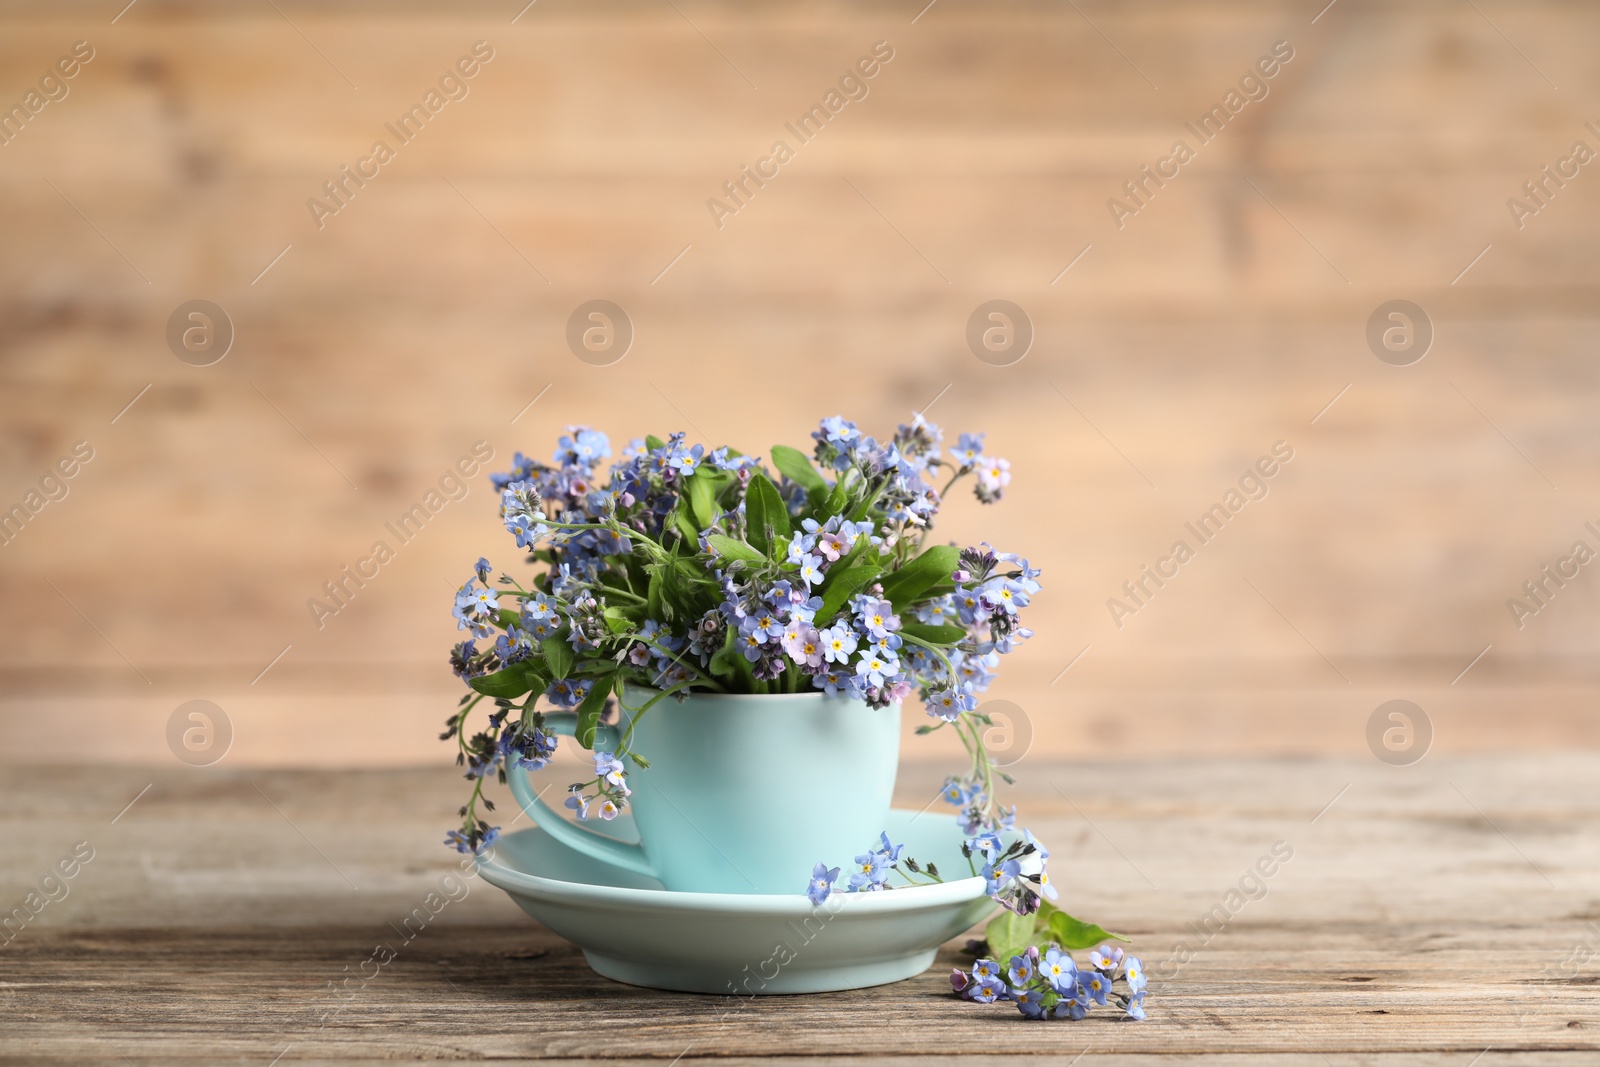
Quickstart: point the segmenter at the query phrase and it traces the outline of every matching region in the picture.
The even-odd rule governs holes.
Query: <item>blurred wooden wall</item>
[[[439,760],[433,732],[459,691],[445,669],[450,595],[478,556],[515,561],[481,475],[319,631],[305,606],[481,439],[503,464],[517,448],[543,455],[569,422],[627,437],[674,430],[752,450],[803,439],[820,416],[842,412],[881,434],[922,406],[953,433],[983,429],[1016,476],[1003,505],[949,504],[947,531],[1024,553],[1046,569],[1029,643],[993,694],[1025,709],[1038,751],[1068,753],[1364,752],[1367,716],[1384,699],[1412,698],[1430,713],[1440,750],[1594,744],[1600,568],[1586,567],[1519,630],[1505,602],[1580,539],[1600,550],[1596,342],[1600,163],[1583,167],[1518,229],[1506,201],[1581,140],[1600,151],[1600,9],[1578,2],[933,3],[569,3],[434,5],[111,3],[11,5],[0,15],[0,103],[18,102],[79,40],[95,55],[0,153],[0,505],[11,507],[79,440],[95,455],[0,553],[0,750],[9,759],[166,759],[167,715],[188,698],[214,699],[234,720],[236,762]],[[1106,605],[1279,440],[1295,457],[1146,607],[1118,628]],[[320,229],[306,205],[481,40],[494,57]],[[1010,367],[980,363],[963,338],[973,308],[998,297],[1023,306],[1037,330],[1030,354]],[[1400,297],[1423,305],[1436,331],[1426,359],[1402,368],[1375,359],[1363,335],[1374,307]],[[164,338],[169,314],[193,298],[222,305],[237,332],[229,355],[208,368],[181,363]],[[596,297],[625,307],[637,336],[621,363],[592,367],[566,348],[567,315]],[[797,146],[786,129],[881,40],[894,55],[812,142]],[[1186,130],[1281,40],[1294,57],[1209,145]],[[796,155],[719,230],[705,202],[782,138]],[[1106,201],[1182,138],[1197,156],[1118,229]]]

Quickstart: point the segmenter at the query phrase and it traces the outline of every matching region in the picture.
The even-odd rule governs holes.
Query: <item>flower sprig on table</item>
[[[1136,1021],[1146,1018],[1143,1002],[1149,988],[1141,960],[1124,954],[1123,949],[1103,944],[1089,953],[1089,967],[1080,967],[1069,952],[1050,942],[1043,947],[1031,944],[1020,954],[1012,955],[1004,968],[993,959],[978,958],[969,970],[954,969],[950,976],[951,988],[961,998],[982,1003],[1013,1001],[1023,1016],[1033,1019],[1062,1018],[1080,1021],[1095,1006],[1114,1005]]]
[[[942,432],[919,415],[881,443],[841,416],[822,420],[810,454],[775,444],[769,470],[756,456],[687,442],[684,434],[635,441],[602,477],[598,466],[612,456],[609,438],[592,428],[570,427],[547,464],[516,454],[511,471],[494,475],[504,526],[536,571],[526,586],[481,559],[455,597],[454,616],[468,635],[449,655],[453,670],[470,688],[440,737],[455,740],[473,790],[446,842],[464,852],[480,850],[499,833],[482,813],[494,809],[482,788],[491,775],[503,783],[507,766],[542,769],[558,747],[545,716],[551,710],[576,711],[576,740],[594,757],[594,777],[571,785],[566,803],[579,817],[612,818],[628,804],[627,764],[648,768],[647,754],[632,750],[630,726],[611,750],[596,747],[599,725],[624,691],[641,699],[627,710],[633,723],[664,698],[692,692],[785,693],[818,690],[880,707],[918,695],[933,720],[918,732],[953,729],[970,754],[970,769],[952,784],[959,791],[969,837],[1009,830],[1016,814],[995,801],[996,772],[985,748],[977,697],[994,679],[1001,658],[1032,634],[1018,619],[1040,584],[1028,560],[983,545],[965,548],[929,541],[932,522],[950,489],[970,475],[980,503],[997,503],[1010,480],[1009,463],[986,453],[983,434],[962,434],[954,448],[943,448]],[[469,730],[469,717],[485,698],[493,703],[484,730]],[[1026,893],[1010,904],[1027,908]]]

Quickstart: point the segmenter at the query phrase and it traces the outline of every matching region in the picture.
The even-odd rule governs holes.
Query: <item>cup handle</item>
[[[528,772],[511,759],[506,766],[507,781],[513,795],[521,807],[545,833],[567,847],[609,865],[632,873],[659,880],[640,845],[624,842],[593,830],[586,825],[570,822],[543,801],[533,786]],[[544,728],[547,732],[573,738],[577,722],[577,715],[546,713]],[[616,726],[601,723],[597,737],[614,752],[620,737]]]

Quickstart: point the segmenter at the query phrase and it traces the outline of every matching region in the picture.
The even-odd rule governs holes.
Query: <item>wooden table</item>
[[[4,903],[10,909],[78,841],[94,854],[0,955],[0,1061],[39,1063],[296,1063],[460,1059],[657,1062],[926,1058],[1022,1053],[1067,1062],[1267,1064],[1594,1064],[1600,1054],[1600,1016],[1593,990],[1600,977],[1600,839],[1594,835],[1600,755],[1566,755],[1427,759],[1407,769],[1346,760],[1024,765],[1016,797],[1029,823],[1048,840],[1069,909],[1131,935],[1154,980],[1148,1022],[1025,1023],[1009,1006],[973,1006],[950,998],[944,975],[961,958],[953,941],[932,970],[911,981],[867,991],[744,1001],[627,988],[592,974],[575,948],[525,918],[501,892],[479,881],[407,944],[392,926],[434,888],[455,857],[438,844],[461,790],[449,768],[370,772],[95,769],[9,771],[0,792]],[[1204,944],[1192,930],[1275,842],[1294,855]],[[331,990],[384,940],[399,956],[347,1002]],[[900,804],[919,804],[936,789],[944,767],[912,765],[902,773]],[[1178,941],[1196,949],[1187,964],[1172,962]]]

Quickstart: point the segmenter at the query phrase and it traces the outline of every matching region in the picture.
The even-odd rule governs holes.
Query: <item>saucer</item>
[[[814,993],[867,987],[911,978],[929,968],[940,945],[985,919],[995,909],[982,878],[972,877],[961,851],[962,829],[953,816],[897,810],[889,816],[888,835],[924,866],[931,861],[946,875],[969,875],[937,884],[898,887],[884,892],[845,892],[850,856],[828,857],[829,862],[844,867],[833,895],[818,907],[804,896],[670,892],[653,879],[612,868],[562,845],[536,827],[503,836],[477,868],[485,881],[507,892],[528,915],[580,947],[593,971],[631,985],[691,992],[733,995]],[[636,836],[625,815],[607,827],[618,837]],[[811,871],[797,870],[796,884],[804,887]]]

